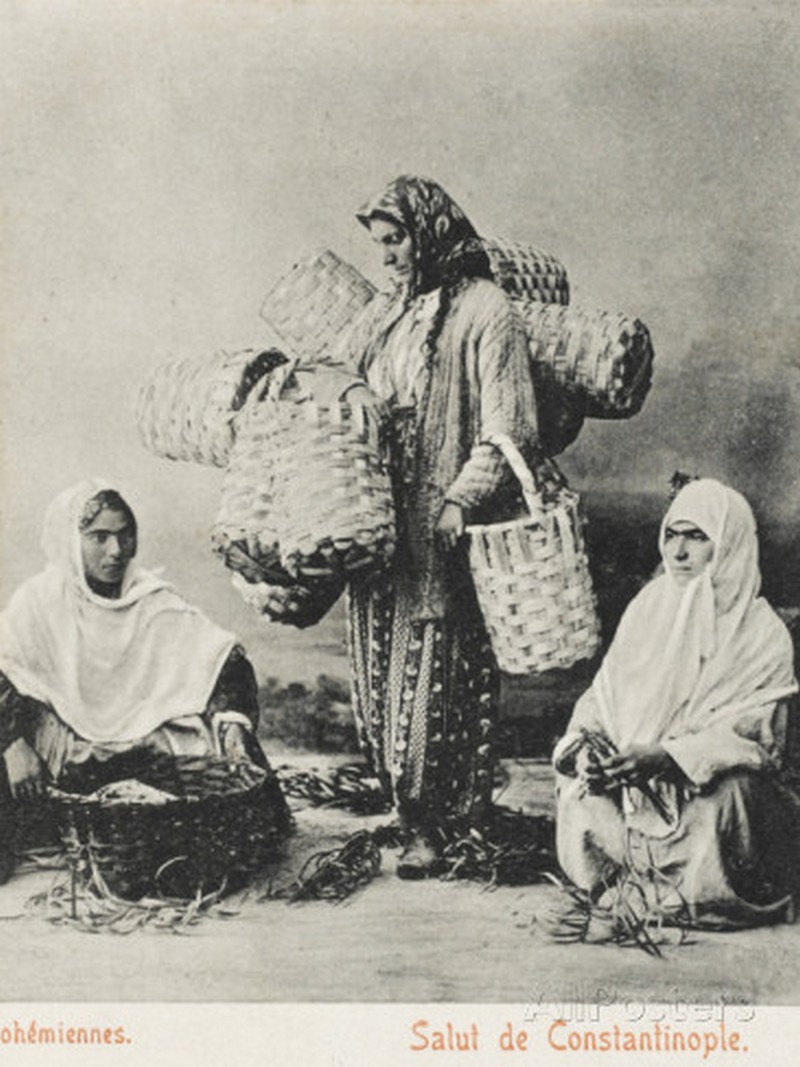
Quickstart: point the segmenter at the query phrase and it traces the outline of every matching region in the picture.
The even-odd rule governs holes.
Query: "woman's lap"
[[[800,818],[769,776],[750,772],[726,774],[710,789],[688,799],[676,828],[664,837],[647,836],[627,828],[618,804],[606,797],[579,796],[577,779],[560,780],[557,834],[559,860],[567,875],[589,891],[608,879],[610,873],[628,864],[639,867],[649,863],[673,884],[696,918],[716,918],[721,926],[766,921],[774,910],[786,905],[786,897],[797,885],[796,841]]]
[[[93,742],[80,737],[51,710],[43,710],[40,715],[32,739],[33,746],[47,767],[53,780],[58,780],[67,770],[81,767],[91,761],[103,762],[115,756],[137,749],[172,755],[209,755],[218,751],[214,736],[205,716],[191,715],[167,722],[143,738],[134,741],[118,742]]]

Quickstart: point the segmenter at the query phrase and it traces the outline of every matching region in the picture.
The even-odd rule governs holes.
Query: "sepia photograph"
[[[793,3],[639,0],[0,0],[0,227],[0,1057],[11,1063],[165,1063],[315,1064],[504,1062],[516,1052],[541,1062],[792,1063],[800,1040],[800,695],[800,197],[800,18]]]

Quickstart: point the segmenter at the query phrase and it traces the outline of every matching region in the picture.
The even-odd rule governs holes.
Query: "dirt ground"
[[[117,1001],[396,1002],[549,1003],[625,1000],[705,1003],[800,1004],[800,925],[722,934],[696,933],[689,944],[665,947],[663,959],[653,959],[635,947],[554,944],[543,928],[541,918],[557,899],[558,890],[548,885],[490,890],[469,882],[403,882],[394,875],[395,853],[385,849],[380,876],[344,904],[238,901],[238,915],[226,920],[208,918],[182,936],[146,929],[122,936],[88,934],[53,925],[26,910],[26,900],[62,875],[41,871],[16,875],[0,892],[0,1001]],[[334,847],[358,828],[386,823],[386,816],[361,816],[294,805],[298,829],[274,881],[288,880],[307,856],[323,847]],[[510,807],[536,813],[550,809],[552,788],[549,766],[539,760],[504,761],[508,784],[500,800]],[[321,758],[294,756],[273,762],[323,767]]]

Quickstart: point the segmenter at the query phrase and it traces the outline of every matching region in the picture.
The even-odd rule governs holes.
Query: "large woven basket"
[[[483,238],[482,242],[489,259],[492,272],[497,283],[510,295],[540,302],[564,305],[569,304],[569,287],[566,269],[555,257],[524,244],[497,238]]]
[[[303,579],[326,578],[341,574],[351,576],[383,567],[393,555],[395,539],[394,511],[386,454],[378,416],[371,408],[342,402],[323,407],[312,401],[299,404],[278,403],[274,419],[270,421],[274,462],[273,516],[282,564],[292,576]]]
[[[255,385],[287,358],[275,350],[246,349],[234,352],[220,350],[207,357],[178,359],[159,365],[141,387],[136,408],[136,420],[140,437],[146,448],[163,458],[190,461],[221,467],[226,466],[234,438],[233,419]]]
[[[585,414],[590,417],[611,419],[628,418],[640,410],[650,387],[652,376],[653,350],[648,329],[638,320],[631,320],[622,314],[543,304],[530,301],[518,301],[517,305],[522,315],[528,336],[530,358],[537,374],[545,374],[561,385],[581,391],[585,397]]]
[[[384,566],[393,555],[395,536],[393,504],[379,417],[371,408],[339,401],[323,407],[312,400],[294,401],[268,399],[251,406],[237,431],[237,440],[223,484],[222,500],[211,541],[230,568],[238,571],[251,581],[286,587],[300,583],[308,588]]]
[[[469,560],[478,599],[499,668],[511,674],[531,674],[568,667],[593,656],[600,646],[600,629],[586,552],[578,495],[562,488],[555,503],[544,502],[519,451],[507,437],[499,435],[488,439],[501,449],[520,483],[530,515],[498,524],[469,526]]]
[[[296,264],[267,294],[261,308],[261,316],[277,333],[293,356],[314,362],[329,355],[338,337],[359,310],[372,299],[375,289],[357,269],[343,261],[331,251],[326,250]]]
[[[136,781],[176,797],[160,803],[98,798],[96,781],[90,793],[53,791],[53,802],[58,810],[62,839],[70,866],[84,874],[98,873],[107,887],[117,896],[133,900],[146,896],[190,897],[222,888],[231,889],[275,859],[291,825],[289,812],[275,776],[248,763],[247,769],[215,757],[172,757],[152,756],[136,770]]]

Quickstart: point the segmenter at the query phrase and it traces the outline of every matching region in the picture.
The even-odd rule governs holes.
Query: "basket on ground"
[[[158,366],[141,387],[136,408],[136,420],[140,437],[146,448],[163,458],[190,461],[222,467],[227,464],[234,437],[233,419],[254,387],[277,366],[286,362],[286,357],[276,350],[246,349],[234,352],[220,350],[207,357],[176,359]]]
[[[357,269],[343,261],[331,251],[326,250],[299,262],[267,293],[261,308],[261,316],[278,334],[293,356],[317,362],[329,354],[340,334],[360,309],[372,299],[375,289]]]
[[[537,491],[534,480],[518,450],[508,438],[500,435],[488,439],[501,450],[521,484],[529,515],[497,524],[469,526],[469,560],[478,599],[499,668],[511,674],[529,674],[569,667],[596,654],[600,643],[600,629],[587,559],[578,495],[563,487],[555,502],[545,502]]]
[[[130,901],[147,896],[189,897],[239,886],[249,877],[279,857],[281,843],[290,831],[291,819],[275,775],[250,764],[238,765],[219,758],[150,756],[135,769],[136,784],[168,794],[171,799],[143,800],[116,797],[108,792],[114,763],[105,769],[106,789],[95,787],[93,793],[53,791],[63,841],[72,870],[100,879],[111,892]]]

